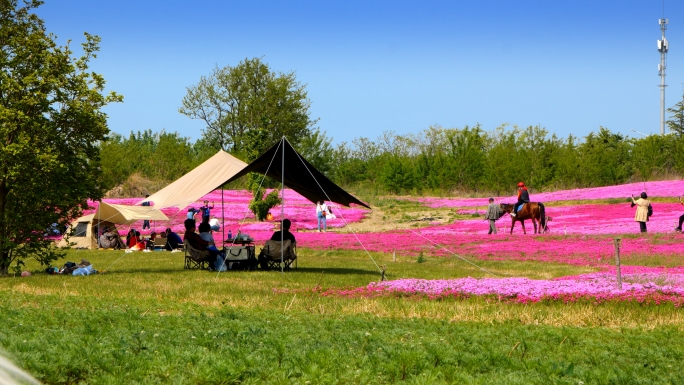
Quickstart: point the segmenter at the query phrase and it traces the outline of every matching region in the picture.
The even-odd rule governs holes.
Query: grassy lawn
[[[376,265],[362,252],[301,249],[298,271],[286,273],[260,271],[215,273],[182,270],[182,254],[164,252],[125,254],[121,252],[71,251],[66,260],[89,259],[102,274],[87,277],[51,276],[40,273],[38,264],[28,266],[35,271],[32,277],[0,279],[0,311],[4,319],[0,343],[10,357],[45,383],[191,383],[242,384],[261,383],[341,384],[372,383],[537,383],[584,384],[684,383],[679,367],[684,357],[684,312],[670,305],[642,306],[632,303],[541,303],[524,305],[499,302],[490,298],[428,300],[420,297],[386,296],[376,298],[321,296],[321,289],[364,286],[381,278]],[[371,254],[378,264],[386,267],[388,278],[426,278],[485,277],[489,274],[455,258],[428,258],[420,264],[415,257],[398,257],[396,263],[389,254]],[[536,262],[477,261],[478,265],[499,275],[546,278],[591,272],[591,268]]]

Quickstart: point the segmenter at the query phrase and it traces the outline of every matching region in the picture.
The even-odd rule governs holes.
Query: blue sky
[[[319,126],[336,144],[362,136],[375,139],[383,132],[416,133],[432,125],[458,128],[480,124],[489,131],[504,123],[525,127],[538,124],[563,138],[569,134],[583,136],[601,126],[632,136],[659,132],[660,96],[656,42],[660,37],[658,21],[663,15],[662,0],[472,1],[212,1],[49,0],[37,10],[49,30],[65,41],[83,42],[83,31],[102,37],[101,52],[91,68],[104,75],[109,88],[123,95],[125,103],[107,106],[110,129],[123,134],[145,129],[175,131],[194,140],[200,137],[204,125],[177,112],[187,87],[196,84],[202,75],[209,75],[215,66],[235,66],[244,58],[261,57],[274,71],[295,71],[299,81],[307,84],[313,118],[320,118]],[[684,76],[684,2],[665,0],[665,16],[670,22],[667,33],[669,44],[666,107],[670,107],[682,99]]]

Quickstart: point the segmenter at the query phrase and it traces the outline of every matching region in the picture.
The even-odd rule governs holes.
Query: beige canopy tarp
[[[111,204],[102,201],[95,214],[95,219],[118,224],[129,224],[141,220],[151,220],[168,221],[168,217],[156,207],[142,206],[132,206]]]
[[[73,244],[72,248],[81,248],[94,249],[98,247],[97,239],[98,235],[96,229],[98,224],[105,226],[114,227],[114,224],[129,224],[141,220],[154,220],[167,221],[168,217],[162,212],[156,208],[145,206],[131,206],[112,204],[101,202],[96,212],[79,218],[73,221],[70,227],[74,230],[68,241]],[[67,247],[67,241],[63,237],[57,245],[59,247]]]
[[[197,167],[169,185],[148,197],[138,204],[148,201],[152,203],[153,207],[160,209],[170,207],[176,207],[180,210],[188,206],[199,199],[222,185],[224,181],[229,179],[248,165],[244,162],[221,150],[219,152]]]

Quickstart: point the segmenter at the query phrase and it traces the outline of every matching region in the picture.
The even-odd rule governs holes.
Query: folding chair
[[[295,247],[292,245],[290,240],[285,240],[281,245],[281,241],[268,240],[260,252],[259,259],[262,269],[274,269],[281,270],[281,250],[285,250],[282,256],[282,269],[290,271],[293,261],[295,264],[295,270],[297,267],[297,259]]]
[[[193,270],[193,269],[208,270],[210,269],[210,264],[207,259],[209,256],[209,252],[206,250],[197,250],[191,246],[188,240],[184,240],[184,244],[185,258],[184,269],[188,269]]]

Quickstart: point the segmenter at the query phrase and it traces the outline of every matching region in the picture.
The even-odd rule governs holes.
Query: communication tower
[[[665,36],[665,32],[667,28],[668,19],[662,18],[659,21],[660,27],[662,34],[662,39],[657,41],[657,46],[660,53],[661,59],[658,69],[659,75],[661,79],[661,83],[659,86],[661,90],[660,105],[661,110],[660,113],[660,134],[664,136],[665,130],[665,88],[667,85],[665,84],[666,68],[666,55],[668,51],[669,44]]]

